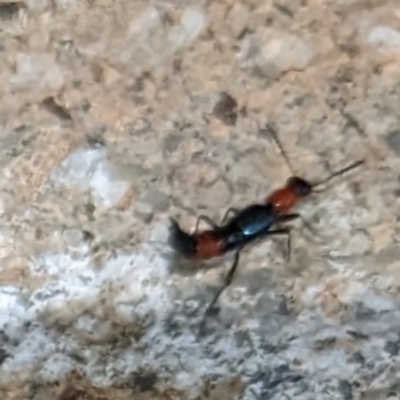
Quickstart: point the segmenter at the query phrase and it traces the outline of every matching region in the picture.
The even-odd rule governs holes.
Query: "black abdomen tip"
[[[178,253],[186,257],[191,257],[196,254],[196,242],[195,238],[182,230],[176,220],[170,218],[170,231],[169,238],[168,242],[171,248],[175,250]]]

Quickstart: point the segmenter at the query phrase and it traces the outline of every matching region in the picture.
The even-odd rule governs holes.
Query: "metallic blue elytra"
[[[225,225],[222,227],[223,244],[224,250],[228,251],[236,249],[258,238],[269,234],[270,229],[277,221],[278,217],[272,205],[254,204],[243,209]]]
[[[276,216],[274,210],[270,207],[263,205],[254,205],[244,210],[244,212],[238,215],[236,222],[239,228],[245,236],[251,236],[256,235],[269,229],[276,220]]]
[[[267,219],[263,218],[265,219],[261,219],[253,221],[252,223],[248,224],[242,228],[242,231],[244,235],[249,236],[253,236],[253,235],[265,230],[267,227],[271,226],[271,222],[270,219]]]

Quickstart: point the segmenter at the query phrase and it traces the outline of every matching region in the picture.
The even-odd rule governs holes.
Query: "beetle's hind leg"
[[[290,214],[283,216],[279,217],[277,222],[280,223],[288,222],[298,218],[301,219],[302,223],[312,236],[313,239],[318,238],[319,240],[320,236],[308,221],[301,215],[297,213],[292,213],[294,214]]]
[[[222,223],[225,223],[229,215],[229,214],[233,214],[233,216],[236,216],[239,212],[239,210],[235,208],[231,207],[229,208],[228,208],[222,219]]]
[[[216,229],[220,226],[216,223],[209,217],[205,215],[200,215],[197,219],[195,229],[195,231],[193,232],[197,233],[199,228],[200,222],[202,221],[212,228],[212,229]],[[237,215],[239,211],[235,208],[230,207],[226,212],[223,217],[222,219],[222,223],[226,223],[225,222],[230,214]]]
[[[205,215],[200,215],[197,219],[195,229],[195,231],[193,232],[197,233],[199,228],[200,222],[202,221],[213,229],[217,229],[218,227],[218,225],[209,217]]]
[[[231,284],[239,263],[240,254],[243,247],[238,248],[234,254],[234,259],[231,267],[225,279],[223,285],[219,289],[211,302],[207,308],[204,314],[200,327],[200,331],[202,331],[204,327],[205,322],[212,309],[225,289]],[[288,251],[287,256],[288,260],[290,260],[291,247],[291,232],[289,228],[283,228],[281,229],[277,229],[270,231],[265,232],[262,236],[264,237],[269,236],[275,236],[286,235],[288,240],[287,241],[287,247]],[[292,220],[299,217],[298,214],[291,214],[281,218],[278,222],[284,222]]]
[[[243,248],[239,248],[234,254],[234,259],[231,267],[227,275],[226,276],[223,284],[219,289],[215,295],[213,299],[207,308],[204,314],[200,327],[200,329],[202,329],[204,325],[206,319],[211,312],[215,304],[218,300],[224,290],[232,283],[234,275],[237,269],[239,263],[240,253],[242,249]]]

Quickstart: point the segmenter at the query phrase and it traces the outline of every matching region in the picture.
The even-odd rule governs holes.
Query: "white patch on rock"
[[[78,1],[76,0],[55,0],[55,2],[57,6],[58,7],[66,9],[69,7],[72,7],[77,5]]]
[[[36,11],[42,11],[46,9],[49,3],[49,1],[47,0],[27,0],[26,4],[29,9],[29,10]]]
[[[1,198],[0,199],[0,216],[3,216],[6,210],[6,205],[5,201]]]
[[[52,174],[51,181],[54,185],[76,186],[83,190],[89,190],[93,196],[95,204],[106,208],[110,208],[120,201],[129,189],[130,185],[128,182],[118,179],[108,162],[106,149],[102,148],[91,148],[87,149],[78,149],[66,158],[59,169]]]
[[[87,308],[96,307],[104,290],[115,285],[120,289],[109,295],[108,301],[115,306],[116,313],[121,302],[125,301],[132,314],[146,314],[156,310],[156,315],[160,320],[172,306],[165,283],[168,272],[168,264],[167,260],[154,254],[149,247],[144,246],[138,253],[118,256],[108,261],[102,271],[96,271],[86,256],[72,257],[67,254],[43,254],[32,261],[31,267],[34,272],[49,278],[44,287],[26,295],[25,303],[20,301],[24,296],[14,287],[3,287],[0,291],[0,306],[1,310],[0,327],[4,334],[11,338],[17,338],[20,342],[12,353],[14,357],[6,359],[2,366],[3,378],[10,377],[15,371],[39,368],[38,374],[52,380],[58,378],[73,368],[73,362],[65,354],[67,350],[79,347],[77,339],[70,336],[63,338],[40,325],[41,318],[45,315],[52,321],[64,321],[66,314],[76,321],[75,330],[88,334],[101,331],[98,321],[83,314]],[[130,356],[119,366],[124,373],[135,370],[139,364],[133,364]],[[95,376],[96,372],[88,367],[87,374]],[[25,327],[26,322],[34,323],[34,327]],[[71,307],[75,301],[79,305]]]
[[[144,35],[149,33],[153,30],[161,26],[162,24],[162,20],[160,14],[155,7],[150,7],[143,11],[141,15],[131,23],[128,29],[128,38],[137,35]]]
[[[396,306],[395,302],[389,298],[381,295],[374,294],[371,290],[367,290],[365,295],[364,300],[365,305],[369,307],[378,313],[387,312],[394,309]]]
[[[372,247],[372,241],[369,235],[365,231],[359,230],[354,233],[349,240],[346,245],[342,248],[341,255],[343,256],[347,256],[362,255],[367,253]]]
[[[60,376],[65,376],[73,370],[73,366],[69,357],[65,355],[61,352],[56,352],[52,354],[44,361],[41,372],[41,378],[48,382],[54,382],[58,380]]]
[[[117,179],[114,175],[108,164],[104,159],[98,165],[91,178],[90,185],[90,189],[94,197],[96,205],[101,205],[107,208],[109,208],[116,204],[125,194],[129,190],[130,183]]]
[[[304,70],[310,63],[314,55],[314,53],[310,45],[300,38],[290,34],[281,34],[281,35],[267,42],[262,48],[262,58],[267,63],[272,63],[279,71],[284,72],[291,70]]]
[[[15,64],[16,74],[11,77],[11,84],[19,88],[31,87],[35,87],[38,89],[43,89],[60,90],[64,84],[64,79],[62,71],[52,56],[45,54],[35,54],[19,53],[16,57]]]
[[[177,47],[181,47],[187,45],[193,41],[201,32],[204,26],[206,21],[206,17],[203,10],[198,7],[192,7],[186,9],[183,13],[181,18],[180,25],[172,28],[169,34],[169,40]]]
[[[348,361],[348,354],[342,348],[317,352],[313,349],[314,342],[330,336],[342,336],[346,334],[346,325],[328,324],[312,312],[306,310],[295,319],[289,321],[266,338],[257,333],[262,325],[274,323],[275,319],[260,320],[256,317],[248,317],[241,325],[241,332],[247,334],[249,342],[238,343],[236,337],[240,332],[228,330],[222,335],[218,333],[202,339],[196,338],[196,331],[183,326],[181,334],[171,335],[166,329],[164,321],[176,307],[169,291],[168,281],[170,276],[168,260],[160,255],[151,244],[144,244],[132,254],[119,254],[106,261],[102,269],[94,268],[84,250],[79,257],[66,254],[43,254],[32,261],[31,268],[48,279],[42,288],[24,295],[17,289],[10,287],[0,289],[0,328],[9,338],[19,338],[16,345],[5,342],[4,350],[13,355],[2,363],[0,382],[5,382],[20,371],[35,373],[37,377],[51,381],[62,378],[76,367],[95,385],[105,387],[129,378],[138,369],[147,367],[153,371],[168,371],[167,376],[173,388],[187,391],[187,398],[196,398],[201,391],[204,380],[211,375],[227,378],[238,375],[251,378],[257,376],[262,368],[272,372],[284,365],[290,365],[294,359],[301,361],[317,386],[333,375],[342,379],[353,375],[359,366]],[[138,347],[132,340],[132,345],[122,351],[115,351],[105,354],[106,343],[89,345],[80,337],[89,335],[99,340],[112,331],[112,321],[106,318],[100,319],[95,315],[103,315],[104,304],[111,308],[114,322],[118,320],[122,323],[135,323],[135,318],[151,317],[152,323],[145,331]],[[378,311],[394,312],[395,305],[383,298],[373,297],[366,303]],[[264,341],[284,343],[286,337],[291,339],[279,354],[264,352],[261,346]],[[307,290],[304,295],[311,304],[321,288],[315,287]],[[67,324],[71,329],[66,334],[52,327],[58,323]],[[381,329],[381,320],[368,322],[370,331]],[[87,361],[78,364],[72,354],[78,354]],[[257,394],[260,389],[257,382],[252,385]],[[367,294],[362,286],[356,293]],[[42,325],[43,317],[49,322],[47,326]],[[177,314],[178,321],[185,317]]]
[[[400,48],[400,33],[399,31],[387,26],[375,26],[370,32],[368,36],[368,42],[374,46],[382,50],[395,51],[399,54]]]
[[[275,78],[281,74],[291,70],[297,71],[306,69],[314,58],[315,53],[310,43],[306,40],[295,35],[270,29],[261,34],[248,35],[242,42],[241,48],[238,57],[243,67],[255,67],[259,73],[268,78]]]

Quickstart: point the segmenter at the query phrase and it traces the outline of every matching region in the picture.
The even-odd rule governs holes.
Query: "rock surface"
[[[400,399],[400,227],[399,223],[400,113],[400,7],[397,1],[214,1],[208,2],[103,0],[99,1],[33,0],[0,4],[0,101],[0,219],[0,398],[10,400],[132,400],[173,400]],[[318,235],[314,238],[301,222],[293,222],[292,259],[285,259],[285,240],[267,240],[244,251],[235,280],[219,299],[219,313],[209,318],[201,336],[198,330],[204,309],[221,283],[231,261],[231,256],[208,263],[190,263],[176,258],[167,245],[169,217],[175,217],[186,229],[193,229],[198,214],[206,214],[218,222],[229,206],[238,207],[262,200],[293,173],[315,181],[362,156],[367,165],[314,197],[299,210]],[[289,167],[270,135],[271,126],[276,130],[291,162]]]

